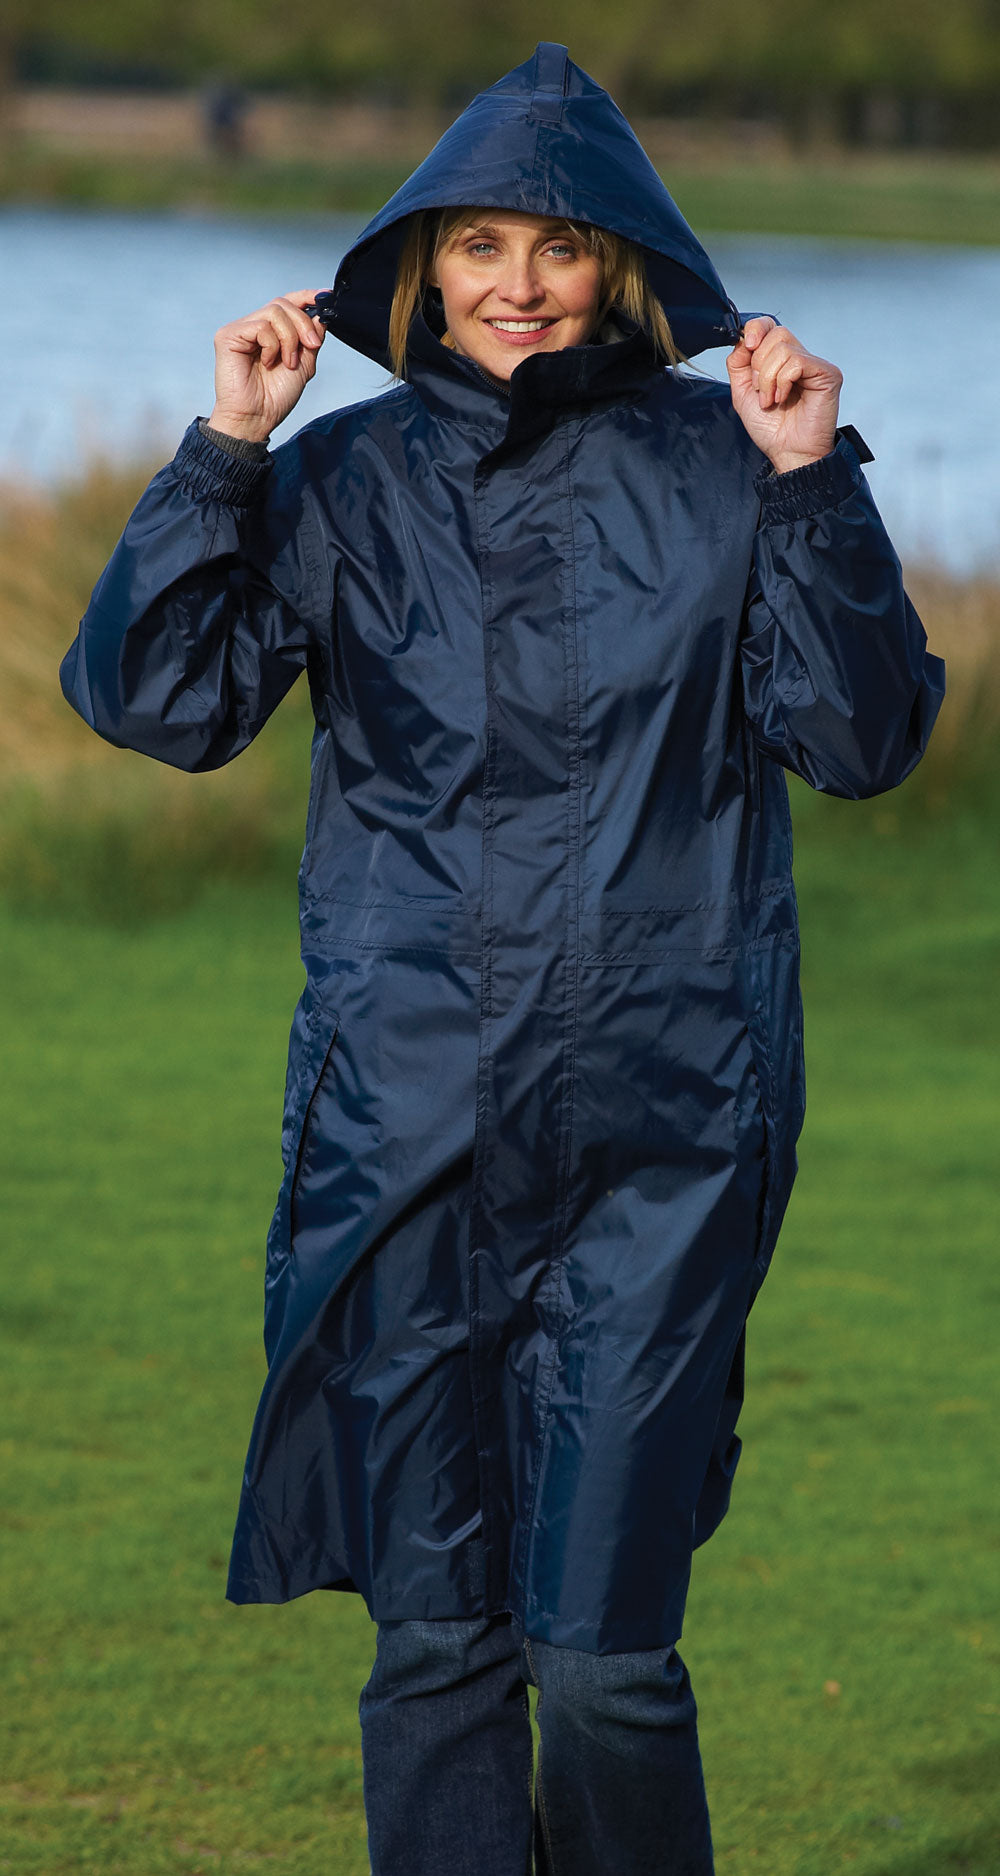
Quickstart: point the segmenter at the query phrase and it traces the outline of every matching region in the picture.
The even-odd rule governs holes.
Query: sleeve
[[[217,768],[239,754],[255,736],[303,669],[328,576],[319,543],[309,536],[309,509],[289,467],[276,476],[276,460],[265,452],[237,453],[215,444],[195,422],[188,428],[172,463],[155,476],[138,503],[95,591],[59,674],[69,704],[105,739],[188,771]]]
[[[827,458],[781,475],[762,468],[755,481],[762,504],[747,595],[741,651],[744,704],[758,749],[821,791],[856,800],[898,786],[921,758],[944,695],[944,664],[927,650],[924,629],[904,590],[900,564],[861,469],[861,456],[873,460],[856,432],[847,427]]]

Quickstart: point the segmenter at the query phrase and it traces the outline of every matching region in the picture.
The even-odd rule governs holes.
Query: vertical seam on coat
[[[749,954],[747,962],[751,1007],[757,1030],[757,1046],[766,1077],[766,1086],[762,1083],[759,1062],[755,1061],[754,1067],[758,1082],[765,1145],[764,1182],[758,1222],[757,1242],[755,1247],[754,1264],[760,1268],[766,1255],[765,1247],[770,1236],[777,1168],[777,1149],[775,1107],[776,1088],[774,1066],[767,1016],[766,1000],[759,989],[756,970],[758,959],[756,952]],[[747,1027],[752,1057],[754,1053],[754,1030],[749,1021]]]
[[[490,1606],[494,1569],[493,1510],[484,1449],[484,1392],[479,1379],[480,1337],[477,1316],[479,1297],[479,1253],[472,1236],[482,1215],[485,1156],[482,1143],[487,1139],[488,1067],[492,1053],[492,945],[494,941],[494,903],[491,837],[493,825],[497,739],[492,709],[494,686],[489,634],[495,610],[492,570],[482,486],[475,472],[474,481],[483,617],[484,686],[486,703],[486,740],[483,771],[482,880],[482,919],[479,1050],[477,1066],[477,1091],[473,1157],[473,1180],[470,1207],[469,1290],[469,1367],[485,1567],[485,1607]]]
[[[536,123],[534,127],[534,132],[529,182],[526,190],[522,189],[522,194],[527,207],[533,200],[535,191],[539,181],[539,146],[540,126]],[[540,180],[545,181],[544,175]]]
[[[580,907],[579,896],[581,825],[580,750],[580,705],[577,609],[569,436],[568,427],[563,432],[566,486],[566,621],[562,635],[566,664],[567,742],[567,907],[565,1016],[563,1054],[564,1076],[552,1241],[554,1256],[552,1294],[557,1316],[564,1264],[572,1155],[571,1147],[580,975]],[[527,1609],[530,1565],[533,1557],[534,1518],[549,1436],[551,1399],[558,1364],[561,1335],[554,1333],[548,1366],[542,1380],[537,1454],[529,1506],[520,1537],[517,1575],[520,1580],[523,1606]]]

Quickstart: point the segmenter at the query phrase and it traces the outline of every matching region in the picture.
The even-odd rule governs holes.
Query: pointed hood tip
[[[683,217],[621,111],[604,88],[572,61],[564,44],[540,40],[531,56],[474,98],[395,194],[367,225],[339,267],[325,323],[346,343],[388,367],[388,322],[405,222],[417,210],[469,205],[557,216],[606,228],[643,248],[651,285],[663,304],[680,350],[688,356],[735,341],[741,321],[706,252]]]

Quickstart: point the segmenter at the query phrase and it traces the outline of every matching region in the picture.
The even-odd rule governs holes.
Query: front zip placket
[[[483,1517],[487,1610],[530,1606],[531,1537],[550,1400],[567,1306],[562,1276],[569,1180],[577,989],[581,787],[580,719],[567,426],[563,420],[527,448],[502,445],[478,464],[475,487],[482,588],[487,725],[483,793],[483,926],[481,1023],[470,1227],[470,1369]]]

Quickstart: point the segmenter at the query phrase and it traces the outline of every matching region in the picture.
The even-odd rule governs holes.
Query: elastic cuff
[[[837,444],[826,457],[778,475],[771,467],[760,470],[755,478],[755,488],[762,501],[762,525],[778,521],[792,521],[809,516],[844,500],[861,485],[862,475],[859,454],[845,428],[837,431]],[[869,452],[865,459],[873,460]]]
[[[253,504],[263,492],[271,471],[271,459],[265,447],[263,458],[256,454],[251,458],[228,451],[204,435],[200,427],[202,419],[195,419],[185,433],[174,459],[173,466],[188,488],[197,495],[214,499],[233,507],[247,507]]]
[[[257,442],[233,436],[213,428],[205,418],[198,418],[198,426],[201,434],[228,454],[241,459],[261,461],[266,459],[268,452],[268,442]]]

